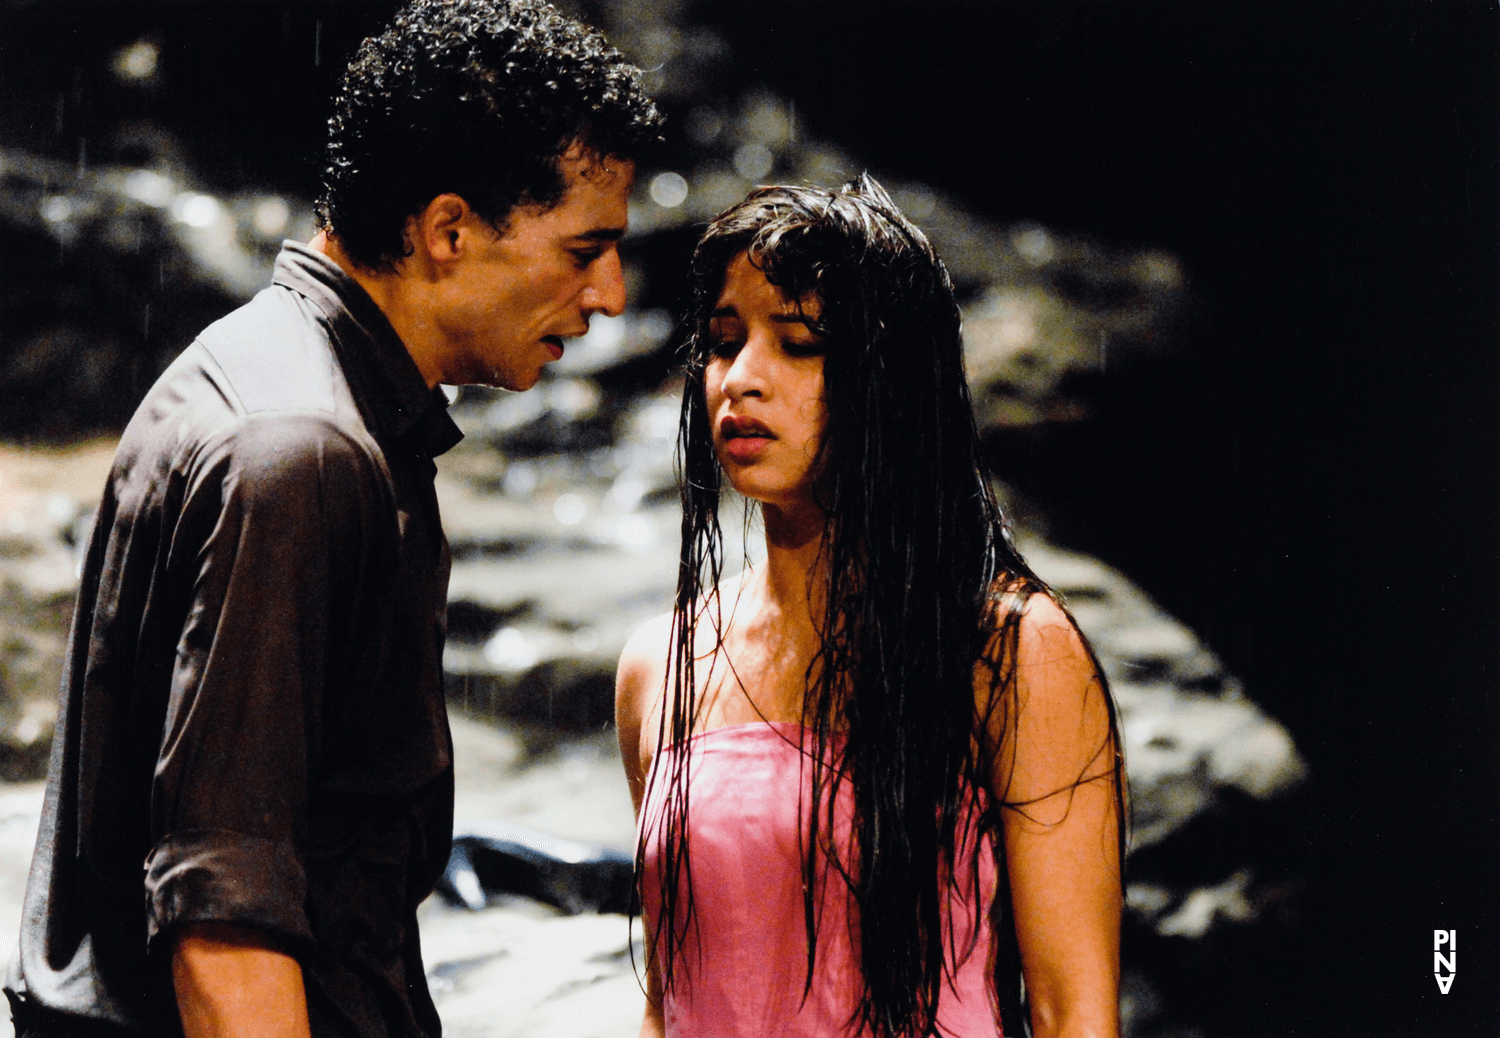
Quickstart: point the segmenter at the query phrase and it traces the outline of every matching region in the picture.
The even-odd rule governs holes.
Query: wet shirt
[[[434,458],[460,439],[440,391],[430,390],[383,314],[365,292],[325,257],[289,242],[277,259],[272,287],[202,333],[156,382],[123,435],[88,548],[63,682],[44,812],[26,898],[19,955],[8,986],[29,1006],[75,1014],[153,1034],[180,1033],[170,974],[172,933],[185,922],[229,921],[261,932],[302,962],[313,1035],[438,1035],[441,1028],[425,983],[414,912],[444,868],[450,850],[453,783],[441,664],[449,557],[433,490]]]

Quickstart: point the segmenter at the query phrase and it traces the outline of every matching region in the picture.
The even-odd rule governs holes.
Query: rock
[[[551,906],[570,916],[586,912],[629,914],[633,901],[633,854],[600,845],[567,840],[516,825],[491,823],[476,830],[469,828],[455,830],[449,863],[435,890],[450,904],[476,911],[487,907],[492,897],[510,895],[525,897]]]
[[[93,441],[68,450],[23,450],[0,446],[0,779],[12,781],[42,777],[45,771],[55,717],[63,656],[72,617],[78,574],[76,548],[87,536],[91,512],[113,455],[112,441]]]
[[[501,452],[514,433],[507,410],[523,397],[465,392],[454,409],[467,439],[440,460],[439,497],[455,560],[450,588],[450,638],[445,656],[451,699],[462,708],[577,732],[595,729],[612,721],[615,664],[629,634],[642,622],[670,607],[674,591],[680,516],[672,459],[678,412],[677,380],[669,376],[661,387],[615,407],[604,428],[604,444],[585,453],[527,453],[517,459]],[[597,416],[587,412],[573,421],[594,422]],[[574,437],[561,435],[558,444],[574,443]],[[568,421],[551,409],[552,421]]]
[[[63,441],[122,427],[159,372],[202,328],[267,285],[275,251],[284,237],[308,238],[312,234],[311,207],[297,200],[258,192],[225,197],[202,187],[167,132],[137,124],[132,130],[143,165],[98,166],[60,162],[13,149],[0,149],[0,240],[11,253],[49,259],[15,265],[0,295],[0,319],[6,331],[0,342],[0,436]]]
[[[558,1036],[562,1038],[634,1038],[638,1033],[645,1000],[632,967],[643,959],[638,926],[633,934],[624,914],[568,914],[534,899],[491,894],[480,911],[454,907],[435,895],[419,909],[425,965],[446,1034],[483,1038]],[[566,843],[589,842],[588,853],[610,850],[622,858],[633,854],[634,826],[628,790],[612,730],[560,741],[551,733],[459,714],[452,718],[456,764],[456,830],[492,832],[502,818],[512,832],[522,826],[533,839],[541,832]]]
[[[45,794],[45,782],[34,781],[10,782],[0,786],[0,947],[8,957],[17,944],[25,889]]]
[[[1037,271],[1012,283],[994,283],[964,310],[965,361],[977,422],[983,430],[1026,428],[1086,420],[1092,414],[1107,364],[1134,361],[1146,351],[1159,352],[1165,343],[1160,330],[1170,323],[1181,304],[1181,276],[1174,258],[1162,254],[1108,255],[1087,242],[1057,244],[1041,227],[1017,228],[1011,236],[1021,250],[1037,249]],[[1089,306],[1077,295],[1100,294],[1108,303]]]
[[[639,1032],[646,999],[632,966],[642,961],[641,943],[622,915],[562,915],[533,901],[511,901],[477,913],[451,908],[432,898],[418,912],[430,985],[444,1025],[444,1034],[456,1038],[634,1038]]]
[[[1264,802],[1287,793],[1302,783],[1307,770],[1287,731],[1246,697],[1239,682],[1192,632],[1162,611],[1135,584],[1097,560],[1050,545],[1035,536],[1021,536],[1017,545],[1035,570],[1062,595],[1101,659],[1118,705],[1129,771],[1133,814],[1132,847],[1136,852],[1165,840],[1199,814],[1219,804],[1227,792]]]

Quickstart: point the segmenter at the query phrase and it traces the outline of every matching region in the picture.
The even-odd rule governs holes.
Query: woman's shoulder
[[[1085,637],[1068,611],[1044,586],[1034,581],[1010,579],[996,582],[991,588],[990,607],[986,612],[984,632],[986,639],[985,659],[993,666],[998,663],[1007,671],[1012,664],[1022,682],[1043,672],[1059,675],[1066,674],[1086,680],[1095,677],[1097,663]]]
[[[669,611],[653,617],[636,628],[628,638],[620,657],[617,675],[617,693],[627,691],[626,684],[660,688],[673,658],[678,633],[676,612]],[[748,567],[741,572],[727,577],[698,601],[696,613],[698,623],[694,624],[695,641],[701,646],[716,644],[721,632],[741,605],[748,585],[753,576],[753,570]]]
[[[615,700],[616,731],[633,799],[638,809],[643,795],[645,778],[655,751],[654,737],[655,719],[661,712],[673,642],[674,614],[669,612],[652,618],[638,627],[627,640],[618,664]]]
[[[638,626],[628,638],[620,656],[617,674],[617,697],[659,685],[668,665],[675,633],[674,613],[667,612],[656,616]]]
[[[1076,624],[1071,615],[1045,583],[1032,575],[1003,572],[993,579],[986,592],[986,607],[983,613],[983,624],[986,631],[993,634],[1016,621],[1025,629],[1036,630],[1055,627],[1077,630]]]
[[[1021,608],[1019,623],[1023,637],[1056,636],[1068,636],[1081,640],[1081,635],[1074,620],[1061,603],[1048,592],[1035,592],[1028,596]]]

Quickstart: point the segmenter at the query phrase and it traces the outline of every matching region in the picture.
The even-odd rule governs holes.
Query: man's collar
[[[440,389],[430,389],[390,322],[367,292],[330,258],[298,242],[285,241],[275,263],[273,283],[302,294],[325,314],[343,370],[358,399],[366,421],[379,427],[371,430],[393,442],[404,443],[431,457],[444,453],[463,437],[447,411],[447,398]]]

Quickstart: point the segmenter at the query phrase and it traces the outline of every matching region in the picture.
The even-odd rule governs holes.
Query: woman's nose
[[[721,389],[725,396],[733,400],[751,396],[766,398],[770,387],[764,371],[763,352],[752,339],[739,349],[722,378]]]

